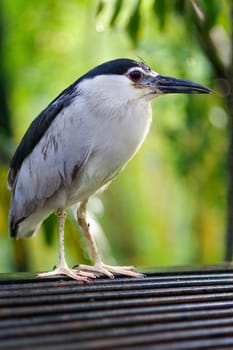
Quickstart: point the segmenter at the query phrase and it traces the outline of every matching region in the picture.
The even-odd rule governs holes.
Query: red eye
[[[137,70],[133,70],[135,71],[131,71],[129,74],[129,78],[134,82],[137,82],[141,80],[142,76],[143,75],[141,71]]]

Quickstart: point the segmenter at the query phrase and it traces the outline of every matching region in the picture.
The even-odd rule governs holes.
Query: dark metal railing
[[[90,349],[154,349],[158,350],[221,349],[233,349],[233,266],[220,266],[196,270],[192,269],[176,270],[148,273],[144,279],[118,278],[111,280],[104,278],[96,280],[88,284],[81,284],[65,278],[38,279],[22,275],[0,275],[0,349],[39,349],[53,350]]]

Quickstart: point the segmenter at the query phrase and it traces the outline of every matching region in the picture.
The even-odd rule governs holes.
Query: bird
[[[53,212],[57,213],[59,238],[59,258],[58,263],[52,271],[38,273],[37,277],[67,276],[80,282],[86,282],[103,275],[113,278],[118,274],[138,278],[142,276],[133,266],[111,266],[104,263],[99,253],[86,218],[86,207],[89,198],[97,192],[104,190],[135,155],[144,141],[149,131],[152,119],[151,101],[158,96],[172,93],[197,94],[209,94],[212,90],[200,84],[160,74],[153,70],[144,62],[126,58],[118,58],[103,63],[93,68],[79,78],[61,93],[34,119],[21,140],[11,160],[7,180],[11,195],[9,215],[9,229],[11,238],[19,239],[34,236],[38,231],[43,221]],[[84,265],[80,264],[76,267],[70,268],[66,261],[64,247],[64,228],[67,208],[75,205],[77,209],[76,213],[77,221],[84,234],[93,265]]]

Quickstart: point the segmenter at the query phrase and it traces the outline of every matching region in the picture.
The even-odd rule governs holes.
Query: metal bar
[[[0,297],[0,306],[4,306],[9,305],[13,306],[24,305],[39,305],[42,303],[50,304],[59,303],[63,303],[67,301],[71,302],[97,300],[114,300],[125,299],[130,298],[131,299],[140,297],[145,298],[151,297],[180,296],[207,294],[212,294],[224,293],[233,296],[233,284],[229,285],[213,286],[202,286],[167,288],[156,288],[152,289],[150,284],[146,290],[132,290],[130,291],[126,290],[106,291],[102,290],[101,293],[96,292],[79,293],[78,289],[76,294],[72,294],[46,295],[34,296],[28,296],[26,292],[21,298],[9,296],[7,299]]]
[[[0,317],[8,317],[24,315],[33,315],[36,313],[41,315],[43,314],[47,314],[63,312],[83,312],[89,310],[103,310],[111,308],[111,309],[121,307],[129,307],[157,305],[172,305],[177,304],[183,302],[189,303],[217,301],[233,301],[233,293],[214,293],[212,294],[178,296],[170,297],[147,298],[121,299],[120,302],[117,300],[94,301],[91,299],[85,301],[87,302],[75,302],[71,299],[70,303],[67,299],[67,303],[58,303],[54,302],[53,304],[49,305],[47,303],[43,304],[33,305],[31,302],[31,306],[24,306],[22,303],[21,306],[7,307],[0,307]]]
[[[185,303],[174,305],[166,305],[146,306],[127,308],[120,308],[120,305],[117,309],[113,309],[99,310],[95,311],[89,310],[85,311],[85,314],[74,309],[72,311],[76,312],[64,312],[41,315],[37,314],[36,318],[27,314],[20,315],[16,319],[14,315],[9,318],[0,319],[0,329],[11,327],[31,325],[40,325],[45,323],[49,324],[53,322],[58,323],[60,322],[63,323],[65,318],[70,321],[98,319],[105,317],[123,317],[127,315],[132,317],[136,315],[141,315],[145,314],[148,315],[156,313],[159,314],[166,314],[171,311],[175,312],[206,311],[208,313],[209,310],[214,310],[217,312],[219,309],[222,313],[226,309],[227,311],[233,308],[233,301],[222,301],[224,302],[194,303]]]
[[[0,288],[0,299],[5,298],[3,297],[9,298],[9,290],[11,297],[25,297],[25,292],[31,296],[53,295],[78,293],[87,292],[112,291],[116,291],[120,289],[124,288],[124,291],[140,290],[147,289],[153,287],[157,289],[165,287],[170,288],[181,288],[185,287],[190,286],[191,288],[200,286],[203,287],[211,286],[215,287],[224,285],[224,287],[228,287],[233,288],[233,276],[228,278],[199,279],[188,280],[168,281],[157,281],[145,279],[144,282],[135,282],[131,283],[127,282],[123,282],[116,284],[106,284],[98,285],[94,284],[86,285],[72,284],[66,283],[62,285],[59,285],[59,288],[55,289],[55,285],[50,283],[49,285],[47,284],[40,283],[40,285],[34,284],[32,285],[28,283],[20,286],[20,289],[16,286],[10,286],[11,288],[6,287],[4,288]]]

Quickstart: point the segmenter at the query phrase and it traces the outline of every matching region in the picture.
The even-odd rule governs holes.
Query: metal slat
[[[70,321],[100,319],[104,317],[123,317],[127,315],[132,317],[136,315],[148,315],[158,313],[162,315],[168,313],[171,309],[170,305],[165,305],[163,306],[153,306],[126,308],[111,309],[95,311],[90,310],[85,312],[85,315],[81,312],[74,312],[77,310],[72,310],[73,312],[55,313],[49,315],[47,314],[42,316],[37,314],[36,319],[32,316],[27,315],[20,315],[20,318],[5,318],[0,321],[0,325],[1,329],[11,327],[33,325],[38,325],[64,322],[64,317]],[[174,312],[178,312],[203,311],[215,310],[216,311],[224,312],[225,308],[229,313],[229,309],[233,309],[233,301],[224,301],[222,302],[202,303],[198,303],[178,304],[172,306],[172,311]]]
[[[205,341],[212,338],[212,344],[215,345],[215,339],[223,338],[222,339],[224,343],[225,337],[226,336],[232,333],[233,326],[215,327],[205,329],[199,328],[194,330],[192,329],[179,331],[159,332],[136,334],[131,335],[131,332],[125,336],[121,336],[96,338],[91,337],[83,341],[79,339],[78,335],[74,332],[70,333],[68,331],[65,335],[58,334],[42,337],[35,337],[30,339],[30,340],[25,337],[19,338],[17,340],[11,339],[5,342],[1,341],[0,348],[8,348],[6,349],[14,348],[17,341],[18,348],[29,346],[34,347],[39,343],[40,347],[43,346],[47,349],[51,345],[56,345],[59,349],[62,345],[64,349],[73,347],[73,344],[78,344],[78,349],[113,349],[128,346],[144,346],[152,344],[159,345],[166,342],[167,344],[177,342],[177,344],[181,343],[185,340],[187,345],[196,338],[196,339]],[[233,345],[232,338],[230,343]],[[60,343],[63,342],[63,345]]]
[[[85,312],[91,310],[98,310],[115,309],[121,307],[125,308],[129,308],[139,306],[160,305],[165,305],[169,304],[171,307],[175,304],[180,304],[181,302],[192,303],[222,301],[233,301],[233,293],[219,293],[217,294],[210,294],[189,296],[169,297],[148,298],[122,299],[120,301],[116,300],[100,301],[88,300],[85,302],[79,303],[75,303],[71,300],[72,302],[49,305],[45,304],[24,306],[22,305],[19,307],[14,306],[12,309],[9,307],[4,307],[0,308],[0,317],[19,317],[25,315],[32,315],[36,314],[41,315],[51,314],[65,312]]]
[[[229,287],[233,288],[233,276],[229,278],[215,279],[205,279],[200,280],[196,279],[184,281],[185,280],[171,281],[157,281],[156,279],[152,279],[152,281],[133,283],[129,283],[125,282],[124,284],[104,285],[87,285],[83,286],[78,284],[70,286],[59,286],[59,288],[55,289],[55,286],[50,284],[46,287],[42,284],[40,287],[37,285],[30,286],[30,296],[57,295],[61,294],[61,289],[63,294],[70,293],[68,294],[87,292],[92,292],[107,291],[113,291],[121,289],[123,286],[124,291],[141,290],[148,289],[152,287],[155,288],[155,282],[156,284],[156,290],[164,287],[171,288],[177,288],[197,287],[199,286],[204,287],[213,286],[222,288],[223,284],[225,289],[228,285]],[[29,290],[29,286],[25,285],[19,288],[15,286],[11,286],[11,288],[0,288],[0,301],[3,297],[9,298],[9,290],[11,297],[25,297],[25,290]]]
[[[154,348],[163,350],[182,349],[233,349],[233,271],[231,267],[223,266],[197,270],[188,269],[169,271],[160,271],[148,274],[144,279],[118,278],[111,280],[104,278],[96,280],[88,284],[80,284],[65,278],[37,279],[30,276],[0,276],[0,349],[32,349],[36,350],[85,349],[146,349]]]
[[[188,296],[203,295],[203,296],[211,294],[220,295],[218,294],[223,293],[227,296],[233,297],[233,285],[229,286],[217,286],[211,287],[207,286],[201,287],[182,287],[172,288],[150,289],[149,285],[147,290],[127,291],[123,291],[107,292],[109,291],[95,292],[82,293],[72,294],[46,295],[38,296],[21,296],[20,298],[16,297],[12,298],[12,297],[0,299],[0,307],[9,305],[10,306],[30,305],[53,304],[58,304],[69,302],[74,302],[101,301],[118,300],[120,299],[125,300],[137,298],[162,298],[159,300],[163,300],[167,297],[171,298],[177,296],[177,300],[180,296],[184,297]]]
[[[104,312],[102,318],[88,320],[84,319],[77,320],[71,322],[67,320],[65,324],[61,323],[58,324],[54,322],[49,324],[47,323],[39,326],[28,325],[23,334],[26,335],[44,334],[46,333],[51,334],[56,328],[56,332],[63,331],[61,330],[68,331],[72,330],[83,331],[90,329],[108,328],[109,326],[114,327],[125,326],[125,327],[143,324],[145,323],[149,324],[158,323],[172,322],[177,322],[185,320],[197,320],[228,317],[233,317],[233,309],[225,310],[197,311],[175,312],[171,312],[160,315],[161,314],[147,314],[135,315],[132,319],[132,316],[114,317],[108,317]],[[4,334],[2,337],[0,334],[0,339],[9,337],[10,336],[22,336],[22,327],[14,326],[14,328],[9,328],[4,330]]]

